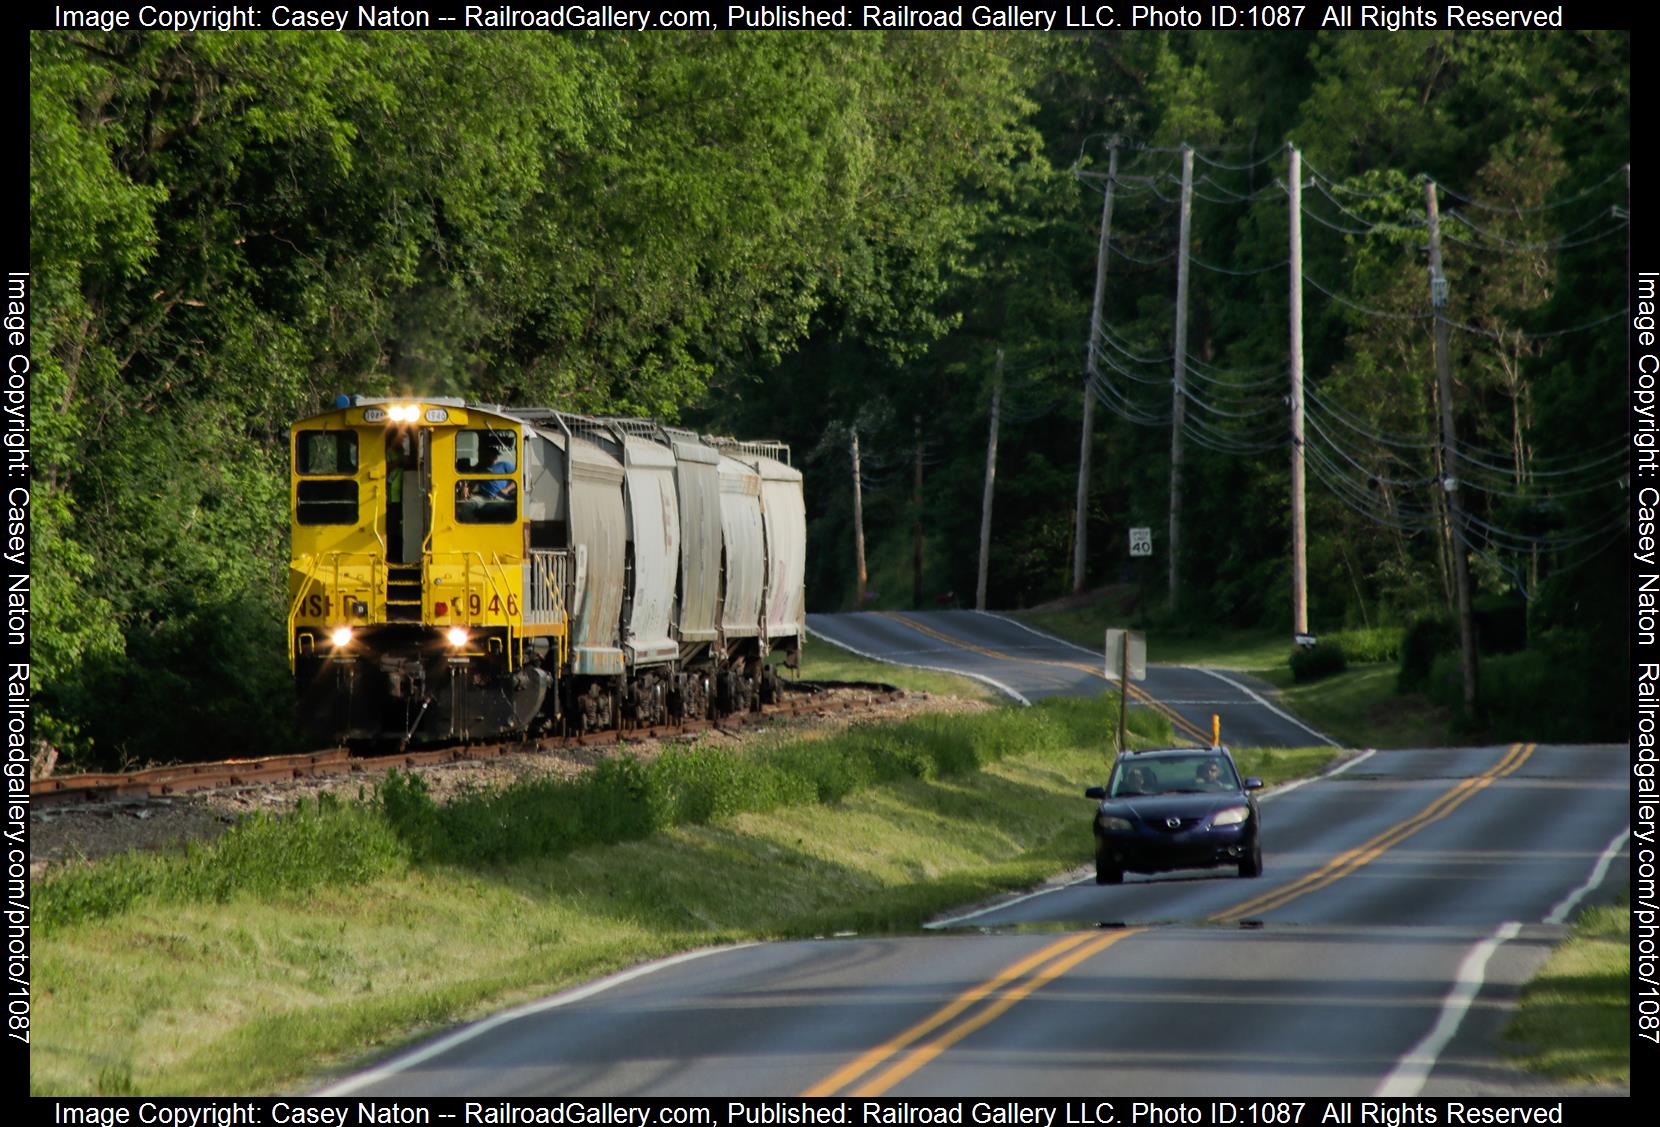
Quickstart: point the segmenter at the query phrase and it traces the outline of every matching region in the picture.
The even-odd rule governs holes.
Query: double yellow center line
[[[1475,794],[1495,781],[1515,772],[1531,755],[1537,744],[1512,744],[1504,757],[1490,769],[1460,782],[1417,814],[1388,828],[1367,841],[1342,853],[1321,867],[1291,883],[1272,890],[1208,917],[1209,922],[1237,919],[1275,909],[1298,897],[1325,887],[1367,864],[1388,849],[1429,825],[1445,817]]]
[[[989,980],[967,990],[931,1016],[850,1062],[803,1092],[804,1097],[828,1096],[851,1086],[850,1095],[876,1097],[938,1056],[948,1047],[995,1019],[1035,990],[1089,958],[1142,929],[1127,929],[1100,935],[1091,931],[1071,934],[1014,963]],[[931,1040],[917,1044],[941,1029]]]
[[[880,612],[886,617],[920,633],[958,648],[1001,660],[1079,670],[1104,680],[1113,681],[1117,679],[1107,677],[1102,668],[1082,662],[1014,655],[984,647],[943,633],[907,616],[891,612]],[[1169,719],[1174,726],[1195,740],[1202,746],[1210,746],[1211,735],[1169,707],[1130,683],[1128,687],[1131,698],[1152,708]]]
[[[927,1018],[863,1054],[804,1091],[803,1097],[823,1097],[848,1089],[846,1095],[879,1096],[921,1068],[958,1041],[987,1024],[1045,984],[1120,941],[1147,929],[1131,928],[1104,934],[1083,932],[1067,935],[1004,968],[990,979],[966,990]],[[1266,912],[1325,887],[1354,872],[1411,835],[1445,817],[1484,788],[1518,770],[1532,754],[1536,744],[1512,744],[1498,763],[1484,772],[1460,782],[1415,815],[1392,826],[1299,879],[1208,917],[1210,923]]]

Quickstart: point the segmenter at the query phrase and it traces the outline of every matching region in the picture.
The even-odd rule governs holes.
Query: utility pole
[[[1443,481],[1449,517],[1449,546],[1453,561],[1459,620],[1464,707],[1467,715],[1474,715],[1477,698],[1477,663],[1467,555],[1464,546],[1462,508],[1457,487],[1455,464],[1456,439],[1452,405],[1448,326],[1445,315],[1449,287],[1443,273],[1439,234],[1438,194],[1435,182],[1426,178],[1425,187],[1429,238],[1429,268],[1432,306],[1435,319],[1434,346],[1439,394]]]
[[[913,607],[921,609],[923,600],[923,527],[921,515],[923,472],[920,414],[913,417],[915,450],[914,458],[913,521]]]
[[[867,573],[862,515],[862,497],[859,440],[856,429],[850,431],[851,439],[851,458],[853,481],[853,510],[857,581],[857,599],[856,610],[863,610],[866,600]]]
[[[1091,385],[1098,374],[1097,352],[1102,331],[1102,309],[1108,264],[1113,195],[1116,178],[1118,154],[1116,136],[1109,144],[1109,163],[1101,221],[1086,368],[1087,377],[1083,395],[1083,419],[1075,513],[1073,594],[1082,593],[1086,577],[1088,492],[1093,428],[1094,391]]]
[[[990,426],[985,470],[980,539],[979,563],[975,605],[977,610],[986,610],[986,601],[989,557],[989,545],[998,436],[1004,353],[1000,347],[996,353],[996,367],[990,414]]]
[[[1292,529],[1292,604],[1295,635],[1307,635],[1309,631],[1307,609],[1307,555],[1305,499],[1302,296],[1301,160],[1298,148],[1288,143],[1289,173],[1289,322],[1291,461],[1290,477]]]
[[[1178,600],[1178,590],[1183,441],[1183,428],[1185,416],[1185,373],[1193,150],[1184,144],[1182,151],[1182,183],[1174,351],[1169,530],[1169,595],[1171,608],[1175,610]]]

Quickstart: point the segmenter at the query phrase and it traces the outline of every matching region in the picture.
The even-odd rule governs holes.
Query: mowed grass
[[[812,680],[871,681],[892,684],[907,691],[999,702],[1009,699],[983,682],[968,677],[866,659],[813,634],[802,648],[802,678]]]
[[[1278,703],[1323,733],[1348,745],[1386,749],[1446,746],[1449,742],[1450,714],[1420,694],[1397,695],[1395,687],[1400,667],[1394,662],[1351,664],[1346,671],[1303,684],[1295,683],[1286,665],[1252,672],[1278,690]]]
[[[1616,905],[1589,908],[1580,914],[1570,935],[1523,990],[1519,1010],[1506,1031],[1519,1063],[1526,1069],[1568,1081],[1629,1085],[1631,1078],[1631,963],[1629,906],[1624,900]]]
[[[907,929],[951,905],[1030,884],[1084,861],[1088,851],[1087,802],[1075,796],[1099,758],[1081,749],[1072,754],[1024,757],[995,764],[969,779],[910,782],[851,797],[837,806],[741,815],[715,824],[677,827],[638,841],[494,867],[412,866],[360,886],[330,886],[302,894],[236,898],[222,904],[153,905],[54,933],[37,945],[35,1026],[29,1083],[36,1094],[236,1094],[294,1090],[331,1063],[345,1063],[381,1046],[673,952],[736,941]]]
[[[1194,665],[1254,672],[1285,663],[1292,645],[1284,632],[1265,630],[1219,630],[1201,635],[1177,628],[1147,630],[1147,660],[1152,663]],[[1103,651],[1105,628],[1126,626],[1126,617],[1113,611],[1109,604],[1099,602],[1078,608],[1058,611],[1032,610],[1010,612],[1007,616],[1096,652]]]
[[[571,848],[569,835],[548,839],[524,787],[435,807],[408,778],[382,788],[379,802],[310,807],[299,817],[257,820],[180,855],[113,861],[47,878],[37,886],[34,1016],[30,1085],[35,1094],[236,1094],[301,1090],[367,1053],[644,960],[712,944],[834,934],[904,932],[953,907],[1030,885],[1087,862],[1091,846],[1083,787],[1104,780],[1114,706],[1110,698],[862,726],[799,747],[802,773],[791,775],[787,744],[722,755],[698,750],[667,766],[620,766],[608,776],[655,819],[641,824],[626,803],[597,797],[589,831],[615,839]],[[1255,772],[1274,779],[1304,770],[1316,760],[1278,753]],[[1131,715],[1135,741],[1148,746],[1170,738],[1157,716]],[[320,867],[315,859],[344,845],[359,855]],[[820,787],[817,802],[791,787]],[[853,765],[827,777],[826,764]]]

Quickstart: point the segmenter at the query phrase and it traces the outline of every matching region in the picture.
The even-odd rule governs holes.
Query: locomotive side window
[[[459,523],[511,523],[516,520],[518,493],[516,481],[505,478],[483,480],[463,480],[456,484],[456,518]]]
[[[300,475],[355,475],[358,468],[358,435],[353,431],[300,431],[297,437],[296,472]]]
[[[350,480],[300,481],[297,486],[295,514],[297,523],[305,525],[355,524],[358,518],[358,483]]]
[[[512,473],[517,470],[516,435],[510,430],[489,430],[465,429],[457,432],[455,438],[456,460],[455,470],[459,474],[485,474]]]

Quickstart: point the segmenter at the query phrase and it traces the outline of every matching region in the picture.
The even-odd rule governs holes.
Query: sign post
[[[1139,632],[1108,627],[1105,636],[1104,656],[1105,660],[1104,676],[1109,680],[1117,680],[1120,686],[1120,709],[1118,727],[1118,750],[1122,755],[1127,745],[1127,705],[1129,693],[1128,680],[1146,680],[1146,657],[1145,636]],[[1117,669],[1113,670],[1115,656]]]

